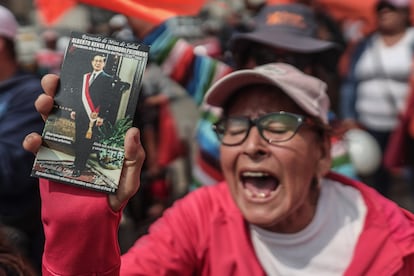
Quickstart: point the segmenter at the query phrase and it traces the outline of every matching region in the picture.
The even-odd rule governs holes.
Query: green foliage
[[[104,123],[98,130],[97,141],[102,144],[110,146],[115,147],[123,148],[123,145],[126,131],[132,126],[132,120],[128,115],[127,117],[120,119],[113,125],[109,122]]]

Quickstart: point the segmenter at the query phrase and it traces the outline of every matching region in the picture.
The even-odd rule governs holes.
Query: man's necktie
[[[92,84],[96,77],[96,73],[93,73],[89,81],[89,86]]]

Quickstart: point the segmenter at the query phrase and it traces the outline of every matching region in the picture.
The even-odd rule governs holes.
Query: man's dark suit
[[[117,110],[119,106],[111,102],[113,99],[114,95],[121,92],[114,91],[114,77],[102,71],[89,86],[87,82],[91,74],[89,73],[85,74],[83,82],[82,81],[81,95],[78,100],[78,104],[76,106],[75,129],[76,133],[75,150],[75,161],[74,159],[75,170],[81,171],[85,169],[87,161],[92,150],[92,145],[97,131],[96,122],[93,123],[92,132],[92,136],[90,139],[86,138],[90,122],[90,116],[87,111],[85,100],[85,94],[89,89],[89,98],[98,112],[98,116],[106,121],[109,117],[113,124],[117,114]],[[74,172],[74,176],[78,176],[80,172]]]

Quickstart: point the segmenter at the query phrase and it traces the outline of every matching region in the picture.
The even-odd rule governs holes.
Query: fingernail
[[[25,139],[26,142],[30,142],[30,141],[32,138],[32,134],[30,134],[26,136]]]

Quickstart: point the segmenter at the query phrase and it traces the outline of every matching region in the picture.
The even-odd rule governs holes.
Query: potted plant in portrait
[[[123,154],[124,140],[126,132],[132,125],[132,120],[129,116],[116,121],[114,125],[109,122],[101,126],[98,130],[97,141],[99,146],[99,150],[97,152],[98,163],[105,169],[120,169],[123,164]]]

